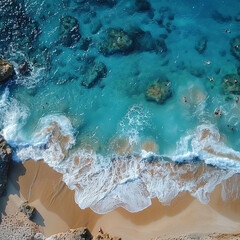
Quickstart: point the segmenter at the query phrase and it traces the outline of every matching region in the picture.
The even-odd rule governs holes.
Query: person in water
[[[186,97],[184,96],[182,100],[183,102],[184,103],[188,102],[187,101]]]
[[[208,77],[209,81],[214,81],[214,78],[212,77],[210,77],[212,78]]]
[[[238,103],[239,99],[239,97],[236,97],[235,102]]]

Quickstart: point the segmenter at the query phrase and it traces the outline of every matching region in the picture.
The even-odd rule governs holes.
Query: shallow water
[[[81,208],[91,207],[97,213],[104,213],[121,206],[132,212],[139,211],[151,205],[151,198],[157,197],[163,204],[168,204],[181,192],[187,191],[205,204],[209,201],[208,194],[212,192],[216,186],[240,171],[240,151],[239,124],[240,103],[235,102],[236,94],[223,94],[223,84],[225,74],[236,74],[240,63],[230,52],[230,41],[240,33],[240,22],[234,19],[240,14],[237,0],[229,2],[225,1],[149,1],[151,9],[144,11],[137,11],[135,1],[118,0],[113,4],[106,4],[93,0],[20,1],[3,0],[0,6],[1,15],[0,24],[12,21],[7,11],[22,12],[13,20],[18,21],[27,16],[37,22],[37,32],[29,42],[18,32],[22,32],[29,36],[34,30],[28,24],[26,32],[19,23],[15,34],[12,24],[7,25],[9,32],[14,32],[13,36],[0,32],[1,56],[13,63],[16,74],[13,79],[0,86],[0,126],[1,132],[14,149],[14,157],[16,161],[32,158],[36,160],[44,159],[50,166],[64,175],[63,179],[70,188],[76,191],[76,201]],[[105,55],[99,50],[106,35],[106,29],[111,28],[123,28],[129,34],[139,27],[145,32],[149,32],[144,43],[129,52]],[[61,18],[67,15],[74,17],[78,20],[81,39],[92,38],[91,42],[85,50],[81,50],[81,40],[73,42],[70,46],[64,46],[59,36]],[[173,95],[162,104],[147,100],[145,94],[148,87],[158,78],[168,79]],[[97,62],[105,63],[107,71],[92,87],[87,88],[80,83],[90,77],[85,73],[92,70],[92,64]],[[22,76],[18,67],[23,60],[29,63],[31,71],[27,76]],[[207,48],[200,54],[194,47],[203,36],[207,42]],[[149,47],[156,40],[165,41],[167,51]],[[94,34],[93,29],[101,21],[101,28]],[[214,114],[215,108],[220,110],[222,117]],[[135,43],[139,41],[140,36],[133,34]],[[231,189],[231,193],[238,192],[238,187]],[[215,81],[209,81],[209,77],[213,77]],[[182,101],[185,96],[188,102]]]

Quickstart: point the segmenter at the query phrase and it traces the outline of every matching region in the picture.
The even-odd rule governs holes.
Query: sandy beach
[[[7,190],[7,195],[1,199],[0,208],[3,214],[12,214],[17,211],[18,207],[23,201],[27,200],[29,204],[35,207],[37,211],[33,219],[41,228],[45,236],[49,236],[53,234],[80,227],[87,227],[93,235],[97,234],[100,227],[113,236],[118,236],[125,240],[140,239],[160,239],[194,233],[238,233],[240,228],[240,201],[231,199],[225,202],[222,201],[220,187],[216,188],[211,195],[211,201],[208,205],[204,205],[187,194],[180,196],[173,201],[170,206],[164,206],[156,199],[152,199],[152,205],[143,211],[136,213],[130,213],[123,209],[119,208],[107,214],[101,215],[94,213],[91,209],[81,210],[74,200],[74,191],[69,190],[67,186],[62,181],[62,175],[51,169],[48,165],[41,161],[35,162],[30,160],[23,163],[15,163],[11,166]]]

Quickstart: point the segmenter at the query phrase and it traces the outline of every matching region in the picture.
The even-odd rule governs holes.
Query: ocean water
[[[240,171],[240,104],[235,101],[240,91],[236,93],[228,92],[224,86],[227,74],[233,74],[240,82],[240,63],[230,50],[231,39],[240,35],[240,16],[239,1],[195,0],[170,1],[156,0],[141,1],[129,0],[0,0],[0,56],[10,61],[14,65],[15,73],[13,78],[0,86],[0,132],[13,148],[15,161],[39,160],[43,159],[50,167],[63,174],[63,180],[69,188],[75,191],[75,202],[83,209],[89,207],[98,213],[105,213],[121,206],[131,212],[138,212],[151,205],[151,199],[156,197],[164,204],[168,204],[182,192],[188,192],[203,203],[208,203],[210,199],[209,195],[217,185],[222,184],[222,199],[230,197],[239,198],[240,189],[234,182],[234,178]],[[103,46],[109,28],[125,31],[132,39],[132,48],[127,51],[109,52],[104,53]],[[169,82],[168,88],[172,91],[171,97],[161,104],[146,99],[146,91],[156,79],[164,79]],[[61,20],[67,16],[74,17],[76,23],[64,40],[61,36]],[[29,68],[28,74],[22,74],[19,67],[25,61]],[[97,63],[103,63],[105,67],[104,73],[96,72]],[[200,42],[207,45],[199,53],[195,46]],[[83,84],[93,77],[95,83],[87,87]],[[220,110],[222,117],[214,113],[216,109]],[[233,177],[230,186],[227,180]],[[115,41],[121,41],[118,35]]]

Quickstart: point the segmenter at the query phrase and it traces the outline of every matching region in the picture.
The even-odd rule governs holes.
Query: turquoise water
[[[0,86],[0,126],[1,132],[14,149],[14,157],[16,161],[32,158],[37,161],[43,159],[52,167],[63,174],[63,179],[70,188],[76,191],[75,199],[81,208],[91,207],[97,213],[105,213],[117,207],[121,206],[132,212],[139,211],[151,205],[151,198],[156,197],[164,204],[168,204],[181,192],[187,191],[205,204],[209,201],[209,195],[219,183],[225,186],[226,180],[240,172],[240,154],[239,121],[240,105],[234,101],[239,93],[224,93],[225,74],[236,74],[235,78],[240,79],[237,73],[240,62],[230,51],[230,40],[240,34],[239,4],[237,0],[229,2],[225,1],[148,1],[151,7],[147,10],[137,9],[135,1],[60,0],[52,1],[28,0],[22,1],[4,0],[0,2],[1,46],[0,55],[14,64],[15,74],[13,79]],[[109,28],[122,29],[131,36],[134,46],[126,51],[104,52],[102,48]],[[146,99],[146,90],[156,79],[167,79],[173,95],[162,104]],[[67,42],[60,37],[61,23],[64,16],[74,17],[79,25],[79,34],[71,35]],[[81,82],[88,81],[93,75],[94,63],[105,63],[105,72],[88,88]],[[30,72],[26,75],[21,74],[19,66],[24,60],[29,64]],[[223,187],[223,199],[229,194],[235,194],[237,198],[238,186],[233,186],[230,190]],[[203,52],[197,51],[195,47],[200,39],[205,39],[207,45]],[[215,109],[220,109],[222,116],[214,114]],[[87,45],[83,46],[82,41],[91,38]],[[202,171],[199,178],[194,177],[198,171]]]

